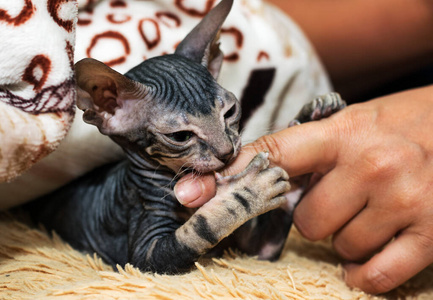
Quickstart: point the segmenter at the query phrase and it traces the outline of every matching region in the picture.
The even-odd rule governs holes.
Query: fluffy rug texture
[[[0,1],[0,30],[6,43],[0,44],[0,182],[15,178],[35,164],[29,171],[12,182],[0,184],[0,209],[6,209],[53,190],[98,165],[119,158],[121,152],[93,127],[82,123],[80,111],[72,124],[75,90],[73,84],[73,62],[85,57],[92,57],[103,61],[120,72],[124,72],[149,57],[172,52],[179,41],[218,1],[212,0],[159,0],[155,1],[95,0],[69,1],[61,0]],[[74,250],[56,236],[52,237],[40,230],[30,228],[5,214],[0,214],[0,299],[231,299],[368,299],[373,297],[347,287],[344,282],[341,262],[328,241],[313,243],[303,240],[296,231],[292,232],[282,256],[277,262],[263,262],[236,252],[229,252],[222,258],[200,260],[189,274],[171,276],[143,273],[129,265],[114,271],[97,257],[85,255]],[[313,50],[300,30],[283,14],[260,0],[237,0],[221,34],[221,46],[226,58],[220,78],[221,85],[231,91],[241,100],[247,120],[244,125],[244,143],[266,133],[285,127],[302,105],[317,95],[330,91],[328,79]],[[404,298],[433,299],[433,269],[429,268],[392,293],[379,298]],[[68,136],[63,139],[71,126]]]
[[[348,288],[343,281],[343,271],[341,261],[333,251],[328,240],[314,243],[304,240],[296,231],[292,231],[282,256],[277,262],[260,261],[232,251],[227,252],[222,258],[204,259],[198,262],[195,269],[184,275],[172,276],[143,273],[129,265],[114,271],[96,256],[85,255],[74,250],[55,235],[52,238],[41,230],[32,229],[6,215],[2,215],[0,226],[0,299],[433,299],[433,266],[427,269],[401,287],[389,294],[380,296],[373,296]]]

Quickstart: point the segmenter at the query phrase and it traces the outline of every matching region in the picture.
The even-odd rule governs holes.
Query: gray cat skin
[[[197,25],[179,45],[174,54],[149,59],[122,75],[95,59],[83,59],[76,64],[76,77],[78,89],[78,107],[84,111],[84,121],[97,126],[101,133],[107,135],[124,149],[126,156],[125,160],[99,168],[59,190],[25,206],[35,222],[41,222],[48,230],[54,230],[76,249],[91,253],[95,252],[112,266],[130,263],[144,271],[173,274],[189,270],[197,259],[218,245],[231,246],[262,259],[275,259],[279,257],[291,224],[290,211],[282,209],[287,202],[285,195],[290,189],[287,172],[277,167],[270,168],[266,153],[258,154],[243,172],[235,176],[219,179],[216,197],[195,211],[182,207],[174,197],[173,188],[177,175],[187,171],[203,173],[220,169],[232,160],[240,151],[239,121],[241,112],[238,100],[216,82],[223,58],[216,41],[217,34],[230,10],[234,0],[223,0]],[[317,112],[317,104],[312,110]]]

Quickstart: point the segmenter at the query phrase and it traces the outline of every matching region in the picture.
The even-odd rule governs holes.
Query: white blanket
[[[94,167],[121,157],[121,150],[93,127],[84,123],[79,112],[72,124],[72,116],[75,92],[72,82],[72,62],[87,57],[96,58],[123,73],[147,58],[173,52],[176,46],[188,32],[218,1],[212,0],[152,0],[146,1],[132,0],[78,1],[79,11],[75,1],[59,0],[0,0],[0,124],[0,183],[0,210],[29,200],[53,190]],[[285,15],[275,8],[260,0],[237,0],[221,31],[220,40],[225,59],[219,80],[222,86],[233,92],[241,101],[245,119],[243,133],[243,142],[251,141],[264,134],[284,128],[303,105],[317,95],[328,92],[330,88],[328,79],[312,47],[297,26]],[[59,142],[64,138],[71,124],[71,131],[58,147]]]

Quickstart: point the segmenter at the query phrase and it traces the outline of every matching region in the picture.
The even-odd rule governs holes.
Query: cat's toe
[[[323,118],[329,117],[331,115],[344,108],[346,105],[345,101],[341,99],[341,96],[337,93],[329,93],[318,97],[313,100],[313,111],[311,115],[311,120],[319,120]]]
[[[273,167],[275,168],[267,169],[261,173],[269,173],[267,177],[262,179],[266,183],[262,188],[268,192],[269,205],[273,208],[277,207],[287,202],[287,198],[283,195],[290,191],[291,187],[288,174],[282,169],[278,167]]]
[[[265,169],[269,166],[269,161],[268,156],[269,158],[269,153],[267,152],[260,152],[255,156],[249,164],[244,171],[246,173],[256,173],[261,171]]]
[[[289,127],[301,124],[306,122],[318,120],[329,117],[331,115],[346,107],[346,103],[341,97],[338,93],[331,92],[327,94],[319,96],[304,106],[294,120],[289,123]]]
[[[261,171],[265,170],[269,165],[269,153],[265,152],[261,152],[256,155],[243,171],[237,174],[231,176],[227,176],[223,177],[221,174],[217,173],[215,175],[217,185],[222,185],[234,182],[248,176],[254,176]]]

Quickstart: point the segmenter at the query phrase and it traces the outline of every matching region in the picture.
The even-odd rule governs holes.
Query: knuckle
[[[269,158],[273,165],[280,165],[281,161],[282,149],[280,149],[280,145],[278,141],[271,135],[266,135],[261,137],[256,141],[254,148],[255,147],[256,152],[261,152],[265,151],[269,152]]]
[[[352,240],[349,240],[337,234],[336,236],[335,234],[332,241],[333,247],[338,254],[345,260],[352,261],[357,261],[363,258],[364,254],[362,250],[362,247]]]
[[[418,231],[415,235],[415,241],[420,255],[425,255],[425,253],[427,253],[430,258],[433,254],[433,236],[430,235],[431,230],[418,230]]]
[[[376,143],[365,149],[361,156],[363,159],[362,167],[367,180],[387,179],[391,180],[400,174],[405,170],[415,174],[417,169],[422,168],[425,164],[425,152],[417,145],[409,142],[392,139],[392,140],[383,142],[383,144],[378,144]]]
[[[355,260],[355,258],[353,254],[352,256],[352,252],[347,249],[346,245],[347,244],[342,241],[340,237],[334,237],[332,241],[333,247],[335,250],[343,259],[351,261]]]
[[[366,272],[364,278],[364,287],[360,287],[371,293],[375,294],[387,292],[391,290],[397,286],[397,283],[390,274],[375,267],[370,267]]]
[[[396,166],[395,165],[395,160],[388,154],[390,154],[389,150],[384,149],[379,147],[372,149],[367,149],[366,153],[363,155],[364,161],[363,168],[365,180],[371,181],[375,181],[383,178],[390,177],[395,170]]]
[[[410,188],[405,187],[401,186],[399,190],[392,195],[393,202],[390,208],[392,210],[397,214],[401,214],[405,216],[405,218],[410,218],[414,215],[416,215],[419,207],[419,198],[416,192]]]

